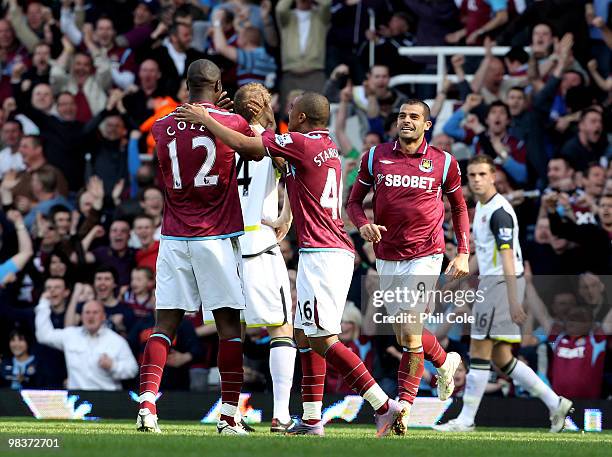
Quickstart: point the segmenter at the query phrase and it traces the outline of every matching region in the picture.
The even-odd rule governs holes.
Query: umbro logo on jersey
[[[380,160],[380,163],[383,164],[394,164],[395,162],[387,160]]]
[[[429,173],[433,171],[433,162],[431,159],[423,158],[419,166],[419,170]]]
[[[289,133],[285,133],[287,134],[275,135],[275,143],[281,147],[285,147],[288,143],[289,144],[293,143],[291,136]]]

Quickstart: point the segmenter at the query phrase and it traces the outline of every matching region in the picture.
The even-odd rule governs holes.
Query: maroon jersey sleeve
[[[346,206],[347,213],[352,223],[358,228],[369,223],[363,208],[363,202],[370,190],[373,184],[373,178],[370,173],[368,164],[370,153],[368,152],[362,156],[357,178],[353,186],[348,200]]]
[[[442,185],[443,190],[450,202],[454,230],[458,246],[458,253],[469,254],[469,219],[466,202],[463,196],[461,184],[461,174],[459,165],[455,158],[449,154],[450,158],[450,164],[444,181]]]
[[[281,134],[275,134],[271,130],[266,130],[262,135],[263,144],[266,149],[268,154],[272,157],[280,157],[285,159],[296,166],[301,162],[304,157],[304,138],[301,134],[292,132]]]

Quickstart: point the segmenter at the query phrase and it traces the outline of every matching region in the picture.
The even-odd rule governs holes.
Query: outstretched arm
[[[243,157],[248,160],[260,161],[266,154],[266,150],[263,144],[262,137],[258,136],[254,137],[249,137],[224,126],[211,117],[206,108],[199,105],[186,104],[176,109],[175,120],[182,121],[197,124],[203,124],[214,136],[234,150]]]

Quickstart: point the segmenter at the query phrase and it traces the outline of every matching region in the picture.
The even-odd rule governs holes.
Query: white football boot
[[[234,435],[250,435],[239,423],[235,425],[231,425],[224,420],[219,420],[217,424],[217,431],[219,434]]]
[[[454,377],[455,372],[462,360],[460,355],[455,352],[449,352],[443,365],[437,369],[438,374],[437,379],[438,398],[442,401],[447,400],[452,394],[455,388]]]
[[[560,397],[559,405],[556,410],[552,413],[550,417],[551,424],[550,433],[557,433],[562,431],[565,425],[566,416],[574,411],[573,404],[570,400],[564,397]]]
[[[151,413],[148,408],[143,408],[139,410],[137,420],[136,422],[137,430],[143,432],[147,432],[162,433],[158,425],[158,420],[157,415]]]
[[[433,425],[434,430],[442,432],[472,432],[475,428],[474,424],[469,425],[459,421],[457,419],[453,419],[444,424]]]

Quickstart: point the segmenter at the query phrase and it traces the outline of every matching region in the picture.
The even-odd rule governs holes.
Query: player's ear
[[[222,87],[222,83],[221,80],[217,80],[215,83],[215,92],[218,93],[222,92],[223,91]]]
[[[426,131],[430,130],[430,129],[432,126],[433,125],[431,120],[427,120],[425,123],[425,129]]]

